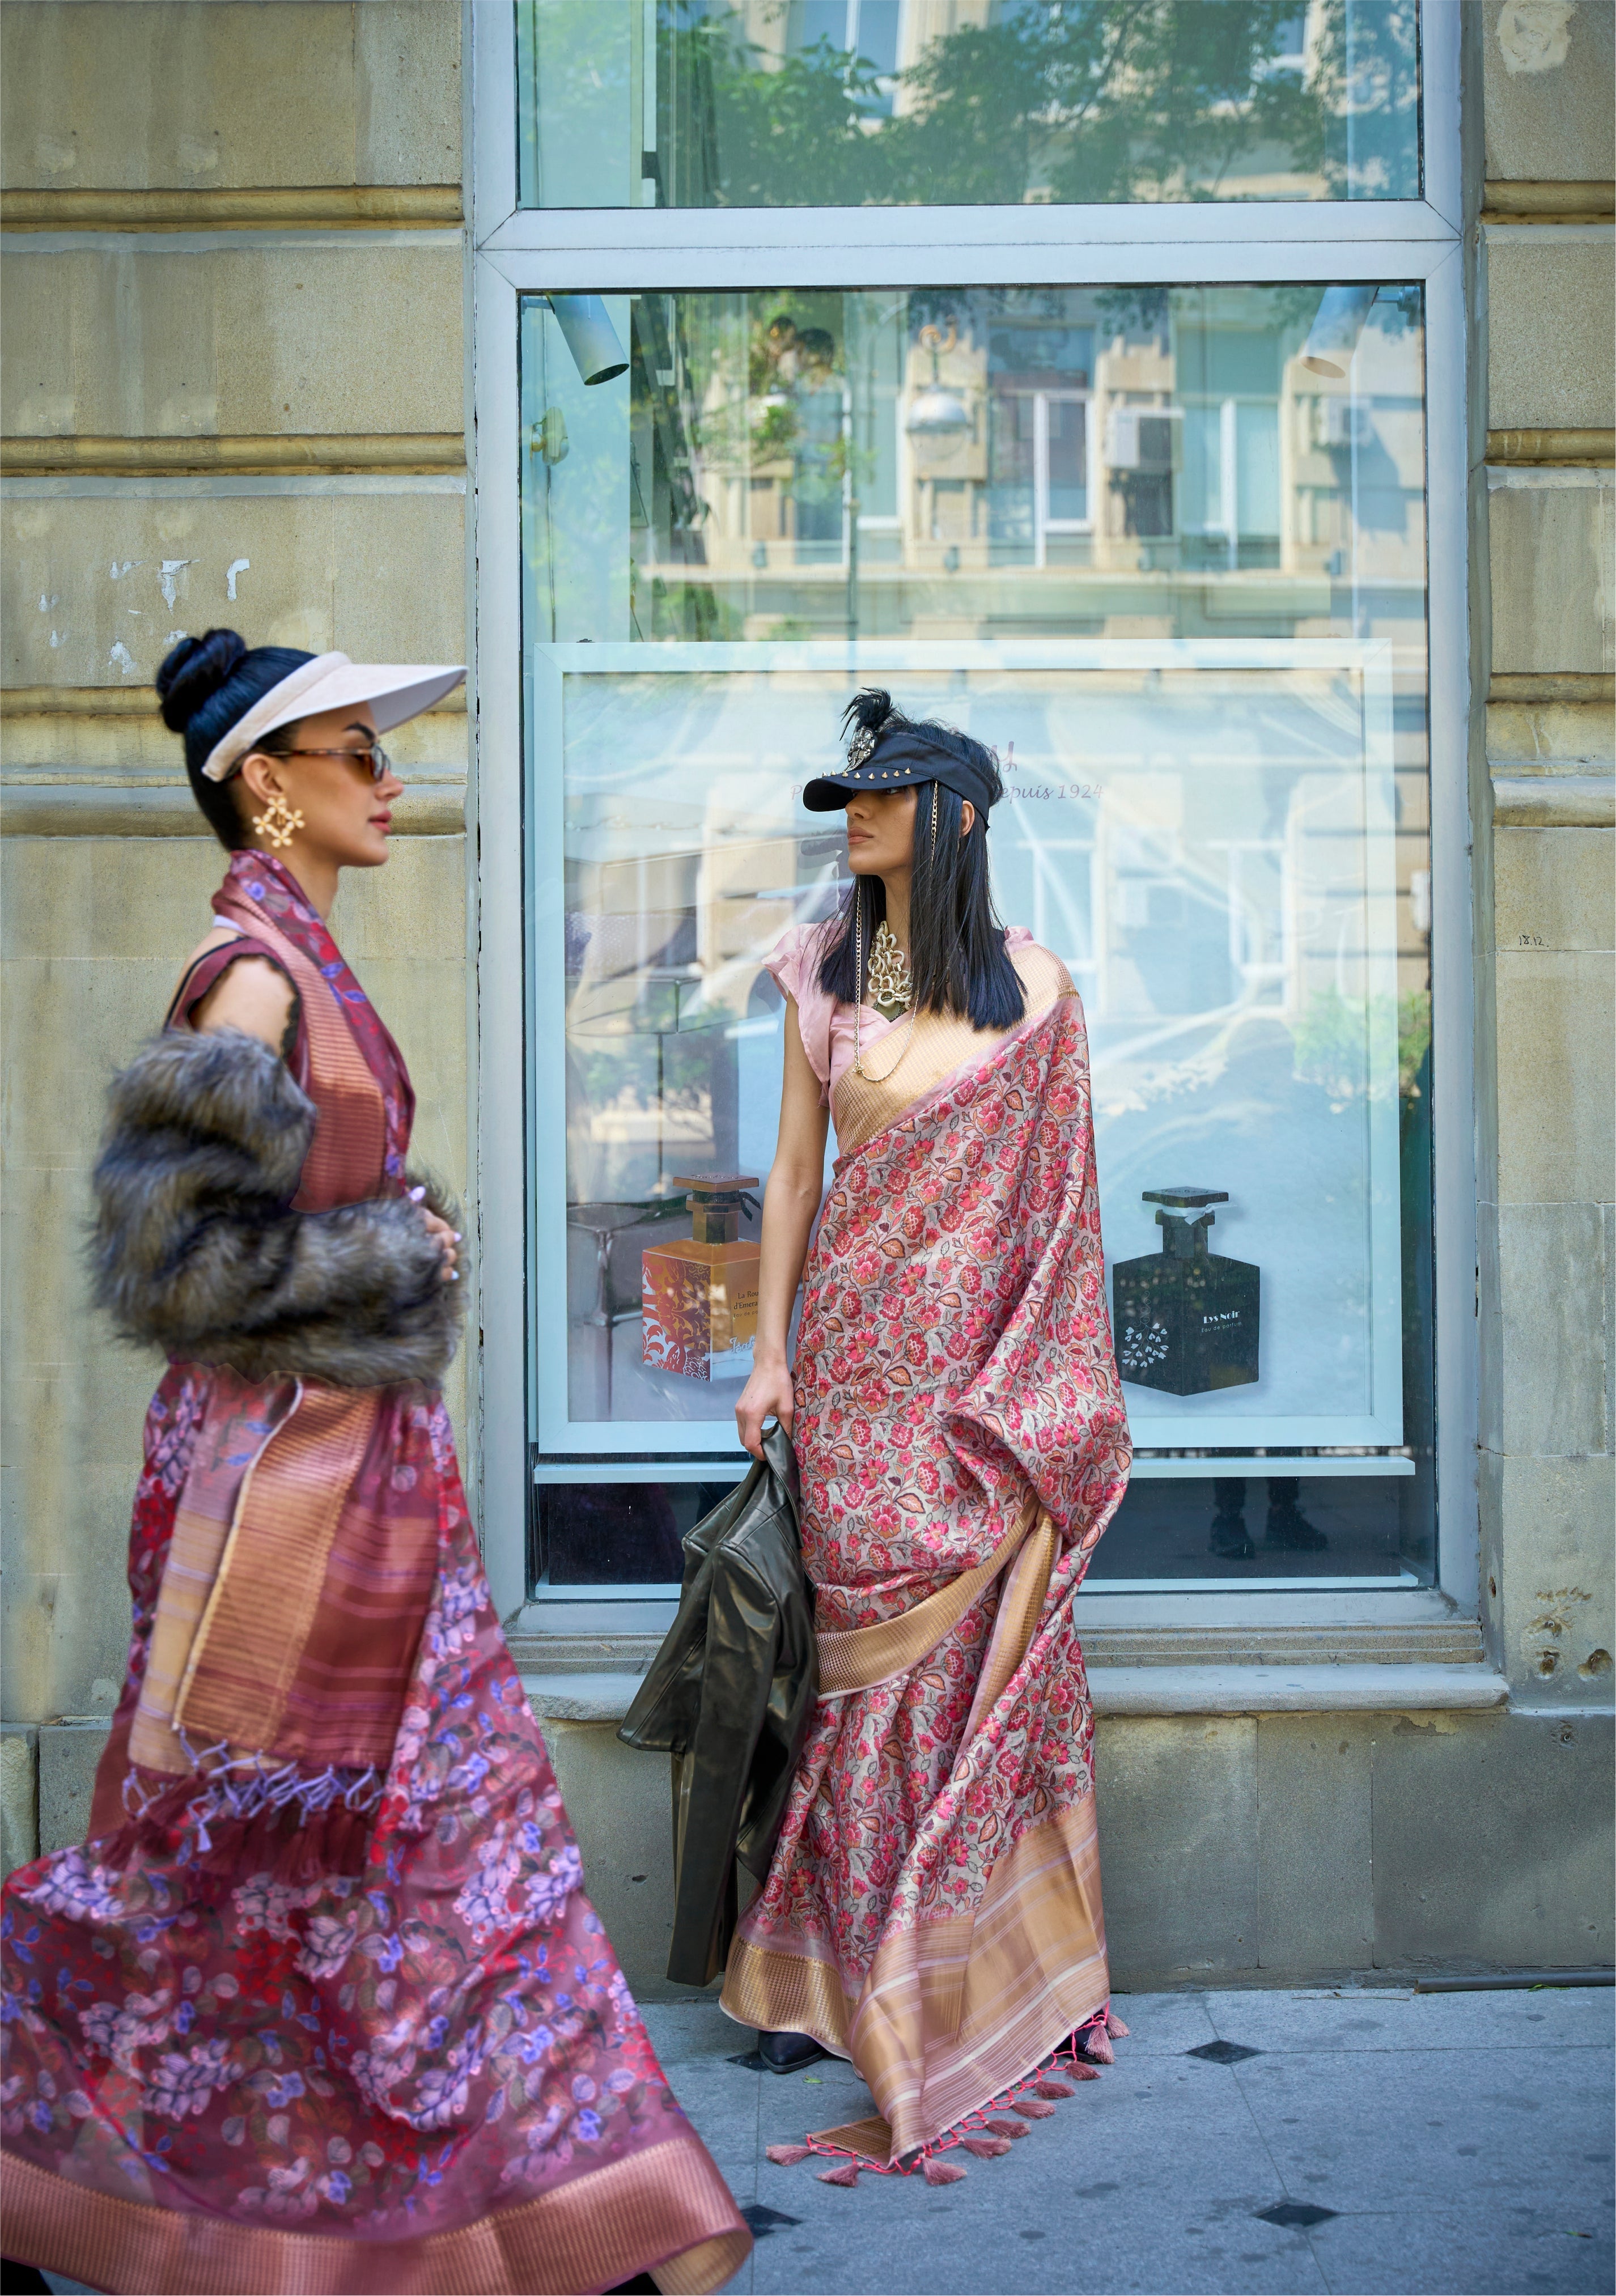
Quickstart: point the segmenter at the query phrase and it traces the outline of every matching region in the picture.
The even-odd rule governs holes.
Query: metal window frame
[[[842,287],[1420,280],[1426,296],[1427,591],[1431,782],[1434,1244],[1439,1592],[1289,1594],[1286,1616],[1322,1626],[1477,1613],[1479,1587],[1477,1344],[1473,1292],[1477,1227],[1468,741],[1467,374],[1460,143],[1460,0],[1421,0],[1423,199],[1405,201],[875,209],[517,209],[514,15],[508,0],[468,0],[471,136],[474,602],[473,845],[477,992],[477,1181],[480,1211],[480,1477],[484,1554],[501,1616],[522,1605],[530,1470],[527,1403],[526,997],[524,931],[518,302],[524,292],[818,285]],[[1169,1627],[1203,1617],[1206,1595],[1166,1593],[1107,1599],[1107,1616]],[[560,856],[526,887],[529,918],[553,920],[563,898]]]

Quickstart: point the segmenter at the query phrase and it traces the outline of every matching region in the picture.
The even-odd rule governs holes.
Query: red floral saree
[[[1019,958],[1030,1017],[988,1048],[961,1024],[926,1015],[891,1083],[872,1086],[848,1073],[832,1096],[841,1153],[807,1270],[795,1375],[804,1561],[816,1595],[822,1694],[767,1883],[742,1919],[726,1972],[723,2005],[743,2023],[808,2033],[852,2062],[872,2088],[893,2159],[931,2143],[1026,2075],[1105,2003],[1109,1993],[1094,1815],[1091,1711],[1071,1605],[1093,1549],[1124,1493],[1131,1455],[1107,1317],[1084,1027],[1079,1003],[1057,963],[1036,949]]]
[[[648,2270],[667,2292],[720,2287],[745,2259],[751,2240],[718,2169],[672,2096],[595,1910],[549,1760],[492,1609],[440,1397],[420,1381],[357,1390],[174,1364],[152,1401],[129,1546],[134,1628],[125,1689],[99,1775],[89,1841],[20,1869],[4,1889],[4,2063],[0,2100],[6,2253],[102,2289],[171,2295],[603,2290]],[[261,855],[238,856],[217,906],[293,973],[316,1126],[296,1205],[356,1203],[400,1189],[412,1096],[396,1050],[288,872]]]

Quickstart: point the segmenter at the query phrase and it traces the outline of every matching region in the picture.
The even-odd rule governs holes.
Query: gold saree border
[[[308,1033],[311,1090],[320,1111],[302,1170],[294,1208],[309,1211],[325,1210],[379,1193],[384,1183],[387,1116],[383,1096],[332,988],[317,966],[279,927],[261,905],[227,880],[228,906],[216,914],[276,951],[298,989]],[[365,1177],[357,1196],[352,1177],[356,1168]]]
[[[462,2227],[402,2241],[367,2241],[280,2230],[210,2215],[183,2213],[70,2182],[11,2153],[0,2156],[7,2253],[119,2296],[157,2290],[174,2296],[499,2296],[542,2290],[546,2296],[587,2296],[648,2270],[669,2296],[706,2296],[732,2278],[751,2250],[752,2239],[717,2167],[693,2131],[686,2130],[641,2152],[587,2173],[549,2194],[488,2213]]]
[[[833,2054],[849,2059],[850,2005],[835,1966],[825,1961],[753,1946],[739,1934],[733,1943],[718,2005],[737,2022],[760,2030],[790,2031],[808,2034]]]
[[[174,1727],[188,1726],[250,1751],[273,1749],[319,1603],[340,1521],[381,1409],[383,1390],[342,1390],[309,1384],[248,1470],[206,1608],[194,1636],[175,1710]]]
[[[816,1636],[819,1671],[818,1693],[821,1699],[851,1694],[874,1686],[918,1665],[963,1618],[977,1598],[1017,1554],[1038,1515],[1036,1495],[1029,1495],[1012,1528],[988,1558],[898,1616],[868,1627],[827,1630]]]
[[[933,2141],[992,2097],[1018,2084],[1110,1996],[1093,1793],[1022,1837],[994,1869],[976,1915],[915,1924],[881,1948],[849,2015],[839,1978],[831,1965],[735,1939],[720,2004],[739,2021],[765,2030],[804,2031],[850,2061],[867,2084],[890,2133],[893,2157]]]

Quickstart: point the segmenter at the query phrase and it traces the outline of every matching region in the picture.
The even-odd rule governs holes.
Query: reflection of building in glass
[[[644,7],[602,7],[597,0],[518,0],[520,173],[524,206],[702,208],[1417,197],[1418,28],[1415,0],[1095,0],[1079,8],[1035,0],[648,0]]]
[[[1375,304],[1348,376],[1324,379],[1300,358],[1319,290],[1233,287],[1194,290],[972,290],[948,296],[808,293],[635,297],[634,520],[638,560],[657,569],[651,615],[636,590],[636,635],[1034,635],[1359,634],[1418,621],[1423,578],[1422,366],[1417,297],[1390,291]]]

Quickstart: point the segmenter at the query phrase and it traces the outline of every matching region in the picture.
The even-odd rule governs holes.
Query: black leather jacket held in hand
[[[672,1754],[676,1913],[668,1970],[669,1980],[693,1986],[707,1985],[723,1968],[737,1918],[736,1857],[761,1882],[767,1874],[802,1743],[816,1704],[818,1677],[812,1600],[800,1560],[798,1468],[790,1439],[776,1423],[763,1435],[764,1455],[734,1492],[686,1536],[681,1601],[675,1622],[618,1733],[633,1748]]]

